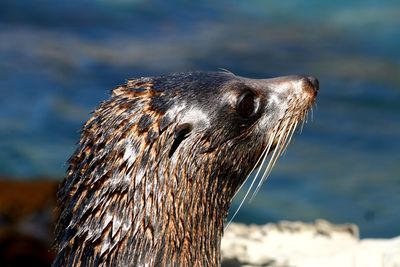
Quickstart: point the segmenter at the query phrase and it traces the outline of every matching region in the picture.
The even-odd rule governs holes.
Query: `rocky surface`
[[[314,223],[310,224],[299,222],[283,222],[276,224],[257,225],[231,224],[226,230],[222,243],[223,267],[245,266],[294,267],[321,267],[337,266],[344,267],[381,267],[400,267],[400,236],[392,239],[359,239],[359,231],[357,226],[352,224],[335,225],[323,220],[318,220]]]

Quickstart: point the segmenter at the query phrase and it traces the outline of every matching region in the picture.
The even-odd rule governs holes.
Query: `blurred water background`
[[[231,1],[226,0],[218,1],[74,0],[66,1],[44,0],[37,1],[1,0],[0,5],[0,176],[12,176],[17,180],[29,180],[38,177],[63,178],[66,167],[65,161],[73,151],[79,138],[79,128],[99,102],[108,98],[110,89],[132,77],[148,76],[179,71],[228,69],[238,75],[256,78],[263,78],[292,74],[312,74],[319,78],[321,86],[313,122],[306,125],[301,135],[297,135],[285,155],[279,161],[268,181],[254,200],[242,208],[235,220],[248,223],[263,223],[281,220],[298,220],[311,221],[317,218],[324,218],[337,223],[352,222],[360,225],[362,237],[391,237],[400,235],[400,1],[394,0],[322,1],[318,0],[298,1]],[[234,210],[240,199],[240,194],[233,204]]]

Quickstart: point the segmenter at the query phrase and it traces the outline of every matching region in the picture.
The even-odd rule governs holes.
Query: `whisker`
[[[288,121],[285,126],[285,127],[282,131],[282,136],[279,138],[283,137],[282,141],[278,141],[277,147],[275,148],[276,154],[274,153],[270,160],[270,164],[267,168],[256,190],[253,194],[251,200],[253,199],[258,192],[262,183],[266,182],[265,181],[269,176],[272,170],[272,169],[280,155],[282,155],[284,151],[286,151],[287,148],[294,134],[298,122],[299,121],[294,119],[294,123],[293,120],[288,120]],[[289,125],[289,128],[286,132],[286,126]]]
[[[282,138],[285,135],[282,133],[285,133],[288,124],[286,119],[285,123],[286,122],[282,130],[280,131],[278,130],[280,134],[278,140],[276,147],[269,161],[265,171],[257,186],[257,187],[253,193],[251,198],[250,201],[252,201],[258,192],[261,187],[261,186],[268,176],[272,169],[276,161],[276,158],[280,156],[275,152],[277,152],[279,147],[281,146]]]
[[[313,115],[314,117],[313,113],[314,115],[313,110],[313,106],[310,107],[311,119],[311,123],[313,120]]]
[[[304,127],[305,121],[302,117],[302,121],[300,129],[300,135],[302,132]]]
[[[254,193],[253,192],[252,200],[258,192],[261,187],[261,186],[266,180],[269,176],[273,168],[281,154],[282,154],[283,148],[284,147],[286,146],[286,142],[288,135],[286,134],[282,141],[278,143],[278,144],[275,151],[277,151],[276,155],[275,155],[272,157],[270,162],[270,166],[267,167],[266,171],[263,176],[258,187]]]
[[[247,180],[251,175],[262,158],[262,162],[257,172],[245,195],[241,201],[238,207],[229,221],[225,227],[225,229],[230,225],[242,206],[247,198],[248,195],[254,185],[254,184],[258,177],[260,171],[263,167],[269,151],[272,145],[274,138],[275,134],[268,142],[268,144],[263,151],[255,164],[252,169],[247,176],[245,180],[239,188],[235,193],[234,196],[238,193]]]
[[[273,135],[270,139],[268,147],[268,152],[265,156],[263,160],[262,164],[258,170],[250,188],[249,187],[249,191],[250,191],[256,180],[257,180],[262,169],[264,169],[267,157],[268,157],[268,154],[275,138],[275,137],[279,130],[279,128],[277,128],[276,131],[274,131]],[[261,176],[260,180],[257,186],[258,189],[260,182],[262,185],[262,177],[264,176]],[[254,197],[250,197],[252,198],[248,201],[251,202],[253,198]],[[269,160],[267,165],[268,166],[270,161]],[[246,196],[247,198],[247,193]]]
[[[298,124],[298,122],[296,119],[291,125],[290,132],[288,140],[285,145],[284,149],[283,150],[283,154],[286,151],[289,144],[290,143],[295,131]]]
[[[299,116],[305,124],[308,123],[307,111],[301,111],[300,116]]]
[[[247,176],[246,177],[243,183],[242,183],[234,194],[233,198],[234,198],[244,185],[253,172],[256,168],[261,159],[263,158],[265,153],[267,154],[268,154],[268,152],[266,153],[266,152],[268,148],[268,146],[266,146],[258,159]]]

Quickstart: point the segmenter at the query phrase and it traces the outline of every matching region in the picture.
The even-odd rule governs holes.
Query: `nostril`
[[[310,76],[305,77],[307,78],[307,79],[312,85],[315,91],[318,91],[319,89],[319,83],[318,79],[314,78],[316,77]]]

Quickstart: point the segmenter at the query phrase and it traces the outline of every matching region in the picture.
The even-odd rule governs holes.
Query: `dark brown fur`
[[[210,73],[197,72],[193,73],[181,73],[160,77],[131,80],[126,84],[113,90],[111,99],[101,104],[84,126],[78,148],[71,158],[67,176],[59,192],[59,204],[61,213],[58,225],[56,244],[58,253],[53,266],[138,266],[143,265],[156,266],[216,266],[220,264],[220,243],[225,219],[233,196],[263,152],[268,142],[267,136],[279,121],[275,103],[268,104],[271,85],[281,86],[293,80],[302,81],[305,98],[294,103],[282,114],[291,112],[296,121],[302,119],[315,98],[315,88],[307,78],[299,76],[270,80],[253,80],[239,77],[223,72]],[[260,103],[257,114],[245,118],[237,113],[235,104],[239,96],[247,90],[253,91]],[[281,99],[290,97],[289,89],[278,94]],[[271,112],[271,118],[264,117]]]

